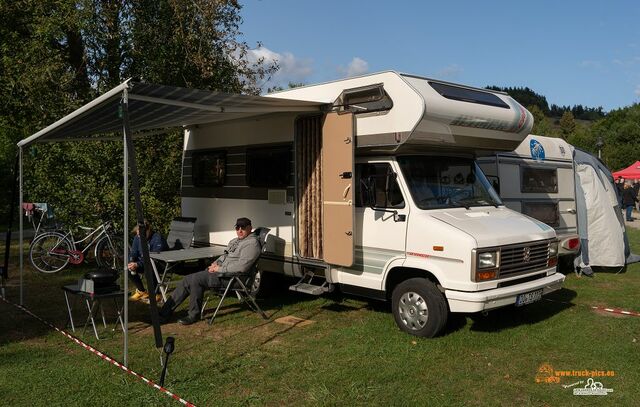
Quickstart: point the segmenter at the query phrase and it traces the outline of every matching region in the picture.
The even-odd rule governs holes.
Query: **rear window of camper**
[[[430,85],[442,96],[449,99],[486,105],[509,109],[509,106],[504,101],[494,94],[487,92],[454,86],[436,82],[429,82]]]
[[[195,187],[214,187],[224,185],[226,170],[226,153],[223,151],[203,151],[199,152],[194,152],[192,158],[192,182]]]
[[[522,202],[522,213],[538,220],[550,226],[555,227],[559,227],[559,212],[557,203],[541,202]]]
[[[290,146],[279,146],[251,149],[247,149],[246,154],[246,177],[247,185],[251,187],[283,188],[290,185],[291,171],[292,150]]]
[[[556,169],[546,169],[522,166],[520,167],[521,177],[521,193],[558,193],[558,178]]]

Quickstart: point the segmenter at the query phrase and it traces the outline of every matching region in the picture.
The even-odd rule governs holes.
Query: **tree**
[[[258,93],[262,81],[277,70],[277,65],[266,65],[262,59],[252,63],[248,56],[249,46],[239,40],[240,6],[236,0],[83,0],[64,2],[57,0],[0,0],[0,89],[6,95],[0,113],[0,151],[4,168],[11,168],[15,151],[15,143],[60,118],[129,77],[149,82],[230,92]],[[92,142],[34,146],[25,151],[25,200],[52,202],[58,209],[58,215],[69,220],[68,212],[73,210],[81,213],[79,220],[87,221],[100,212],[122,213],[122,142]],[[167,222],[179,209],[180,165],[183,134],[175,132],[166,137],[136,141],[144,204],[148,215],[157,225]],[[1,181],[5,190],[10,182],[8,174],[3,172]],[[4,211],[8,197],[1,196],[0,213]]]
[[[552,136],[551,125],[550,121],[544,114],[542,110],[536,105],[532,105],[527,108],[534,117],[534,125],[532,131],[532,133],[537,135]]]
[[[574,118],[572,113],[566,110],[563,114],[560,120],[560,125],[561,135],[563,139],[567,140],[569,136],[575,132],[576,128],[576,122]]]

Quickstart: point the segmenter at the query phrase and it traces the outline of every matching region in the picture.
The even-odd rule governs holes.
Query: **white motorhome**
[[[565,257],[572,263],[580,248],[580,240],[578,235],[575,176],[575,170],[573,157],[574,147],[562,139],[533,135],[528,135],[513,152],[501,152],[489,157],[481,157],[477,160],[481,168],[500,196],[506,207],[537,219],[553,227],[556,231],[559,242],[559,254]]]
[[[530,113],[506,94],[393,72],[385,72],[289,90],[269,95],[275,98],[318,102],[324,106],[322,114],[277,113],[190,127],[185,134],[182,188],[182,215],[197,217],[196,239],[224,245],[234,236],[233,221],[240,216],[251,217],[254,225],[271,228],[259,265],[263,280],[269,271],[301,278],[291,289],[317,295],[337,287],[346,293],[391,301],[394,318],[401,329],[417,336],[436,336],[445,326],[449,312],[479,312],[513,304],[526,305],[561,287],[564,276],[556,272],[557,242],[553,228],[505,207],[475,162],[477,155],[512,150],[525,138],[534,123]]]

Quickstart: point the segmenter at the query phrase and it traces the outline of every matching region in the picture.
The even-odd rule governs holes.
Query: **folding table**
[[[104,327],[107,328],[106,320],[102,303],[103,300],[113,299],[117,314],[117,319],[113,329],[114,331],[119,322],[124,332],[125,329],[122,317],[122,306],[118,304],[118,298],[123,298],[125,291],[117,290],[98,294],[81,291],[78,284],[72,284],[61,287],[64,293],[69,318],[67,322],[71,324],[72,331],[75,332],[75,327],[72,314],[72,306],[69,300],[69,294],[73,295],[83,300],[87,308],[88,315],[83,328],[83,335],[89,322],[91,323],[96,339],[100,340],[95,322],[95,317],[98,310],[100,311]]]
[[[215,258],[224,254],[226,246],[207,246],[209,247],[192,248],[180,250],[172,250],[154,253],[150,253],[151,260],[154,273],[158,282],[158,288],[162,296],[165,302],[167,298],[168,283],[169,283],[171,271],[178,265],[186,261],[196,260],[208,258]]]

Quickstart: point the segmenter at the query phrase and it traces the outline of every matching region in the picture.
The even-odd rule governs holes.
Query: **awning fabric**
[[[121,133],[123,124],[119,109],[121,100],[126,89],[128,93],[130,126],[133,133],[145,130],[165,129],[235,119],[279,112],[297,112],[320,111],[322,103],[224,93],[152,84],[146,84],[127,80],[113,89],[42,130],[19,142],[18,146],[23,147],[36,142],[66,141],[96,138],[113,133]],[[112,137],[120,138],[119,134]]]

